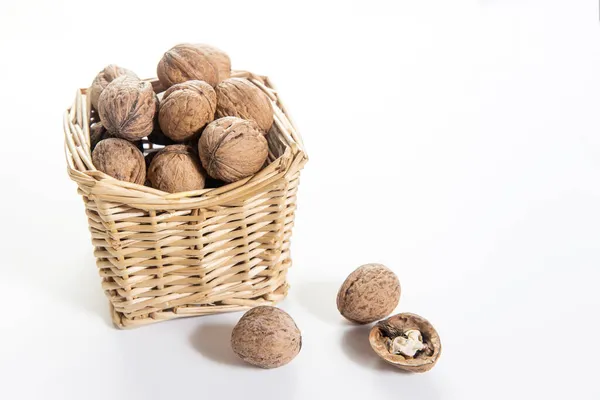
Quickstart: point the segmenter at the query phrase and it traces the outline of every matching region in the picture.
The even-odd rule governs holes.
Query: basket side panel
[[[297,178],[290,181],[284,176],[268,188],[246,199],[234,201],[210,208],[172,211],[145,211],[121,204],[113,204],[98,200],[91,200],[84,195],[84,199],[103,288],[112,306],[114,319],[118,326],[129,327],[177,317],[240,310],[262,304],[270,304],[282,299],[287,293],[286,275],[291,263],[289,248],[297,184]]]

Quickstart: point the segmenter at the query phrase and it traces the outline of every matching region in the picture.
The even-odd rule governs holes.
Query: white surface
[[[600,231],[600,30],[597,1],[550,0],[410,1],[302,2],[294,7],[286,2],[163,2],[160,7],[119,1],[98,3],[24,1],[0,4],[0,76],[3,144],[0,148],[2,228],[0,350],[1,398],[11,399],[223,399],[441,399],[600,398],[598,360]],[[150,77],[163,51],[181,40],[213,43],[229,52],[235,66],[270,75],[277,84],[304,137],[311,158],[303,174],[293,244],[292,290],[281,306],[293,316],[302,330],[304,345],[298,357],[286,367],[265,371],[242,365],[228,347],[229,334],[240,313],[167,322],[130,331],[118,331],[110,325],[107,305],[97,276],[82,203],[65,171],[61,117],[78,87],[86,86],[105,64],[115,62]],[[417,312],[436,324],[445,349],[437,366],[425,375],[402,374],[380,362],[367,344],[367,329],[348,325],[335,309],[336,290],[350,271],[366,262],[383,262],[396,271],[404,287],[398,311]]]

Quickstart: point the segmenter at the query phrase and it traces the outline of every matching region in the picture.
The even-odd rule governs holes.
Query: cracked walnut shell
[[[265,135],[268,133],[273,123],[273,109],[270,100],[264,92],[251,82],[244,78],[230,78],[220,83],[215,89],[217,96],[217,102],[216,117],[234,116],[244,119],[255,121]]]
[[[211,177],[227,182],[233,182],[252,175],[260,170],[266,161],[268,154],[268,144],[262,133],[254,122],[245,120],[235,117],[224,117],[210,123],[204,130],[198,144],[199,153],[202,164]]]
[[[185,192],[203,189],[205,185],[206,178],[206,174],[192,148],[186,145],[170,145],[160,150],[151,160],[148,170],[148,178],[153,188],[172,193]]]
[[[371,329],[369,340],[372,348],[382,359],[398,368],[412,372],[426,372],[433,368],[437,362],[441,353],[441,343],[438,333],[428,320],[415,314],[407,313],[401,313],[379,322]]]
[[[159,122],[162,132],[173,141],[182,142],[191,138],[195,135],[200,132],[205,125],[213,121],[216,107],[216,94],[213,88],[204,81],[193,80],[171,86],[165,93],[159,107]]]
[[[137,75],[133,71],[111,64],[98,73],[91,85],[88,92],[92,106],[97,110],[98,108],[98,100],[103,90],[116,78],[124,75],[135,79],[139,79]]]
[[[95,147],[92,153],[92,160],[95,167],[99,170],[119,180],[140,184],[144,184],[146,175],[146,169],[144,157],[141,151],[133,144],[128,141],[118,138],[109,138],[100,141]]]
[[[379,264],[367,264],[360,267],[350,274],[341,287],[337,296],[337,308],[344,317],[351,321],[361,324],[371,323],[387,316],[395,309],[399,302],[401,290],[399,279],[392,271],[383,265]]]
[[[99,99],[99,112],[101,121],[106,129],[114,136],[133,141],[138,140],[146,136],[152,132],[154,123],[154,117],[156,109],[156,101],[154,92],[151,83],[145,81],[135,80],[126,76],[122,76],[112,81],[102,92]]]
[[[166,52],[165,52],[157,67],[157,75],[160,82],[164,88],[168,88],[172,85],[190,80],[202,80],[214,87],[219,83],[219,68],[212,52],[207,50],[203,45],[187,44],[178,44]]]
[[[245,313],[233,329],[231,339],[232,350],[244,361],[263,368],[276,368],[286,364],[296,357],[300,350],[302,345],[301,333],[294,321],[286,312],[278,308],[270,306],[258,306]]]

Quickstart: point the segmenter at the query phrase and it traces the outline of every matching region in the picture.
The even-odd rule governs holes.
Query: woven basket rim
[[[247,194],[253,190],[257,191],[277,181],[289,171],[301,169],[308,160],[302,139],[285,106],[281,100],[276,89],[268,77],[241,70],[233,70],[230,76],[247,78],[267,95],[271,101],[274,111],[274,125],[277,138],[286,150],[256,174],[238,181],[216,188],[210,188],[187,192],[169,193],[141,185],[118,180],[96,169],[93,164],[90,150],[89,123],[90,118],[89,111],[91,107],[86,87],[77,90],[75,101],[64,113],[63,122],[65,137],[65,154],[70,178],[82,187],[90,188],[90,195],[102,196],[110,202],[111,194],[115,196],[114,202],[122,202],[146,209],[158,209],[205,206]],[[156,78],[143,79],[152,83],[156,93],[164,91]]]

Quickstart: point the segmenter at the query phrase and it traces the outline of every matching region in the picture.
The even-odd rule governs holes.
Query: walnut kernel
[[[429,321],[415,314],[407,313],[401,313],[379,322],[372,328],[369,337],[369,341],[374,351],[385,361],[401,369],[412,372],[425,372],[430,370],[437,362],[441,353],[441,343],[438,333]]]

